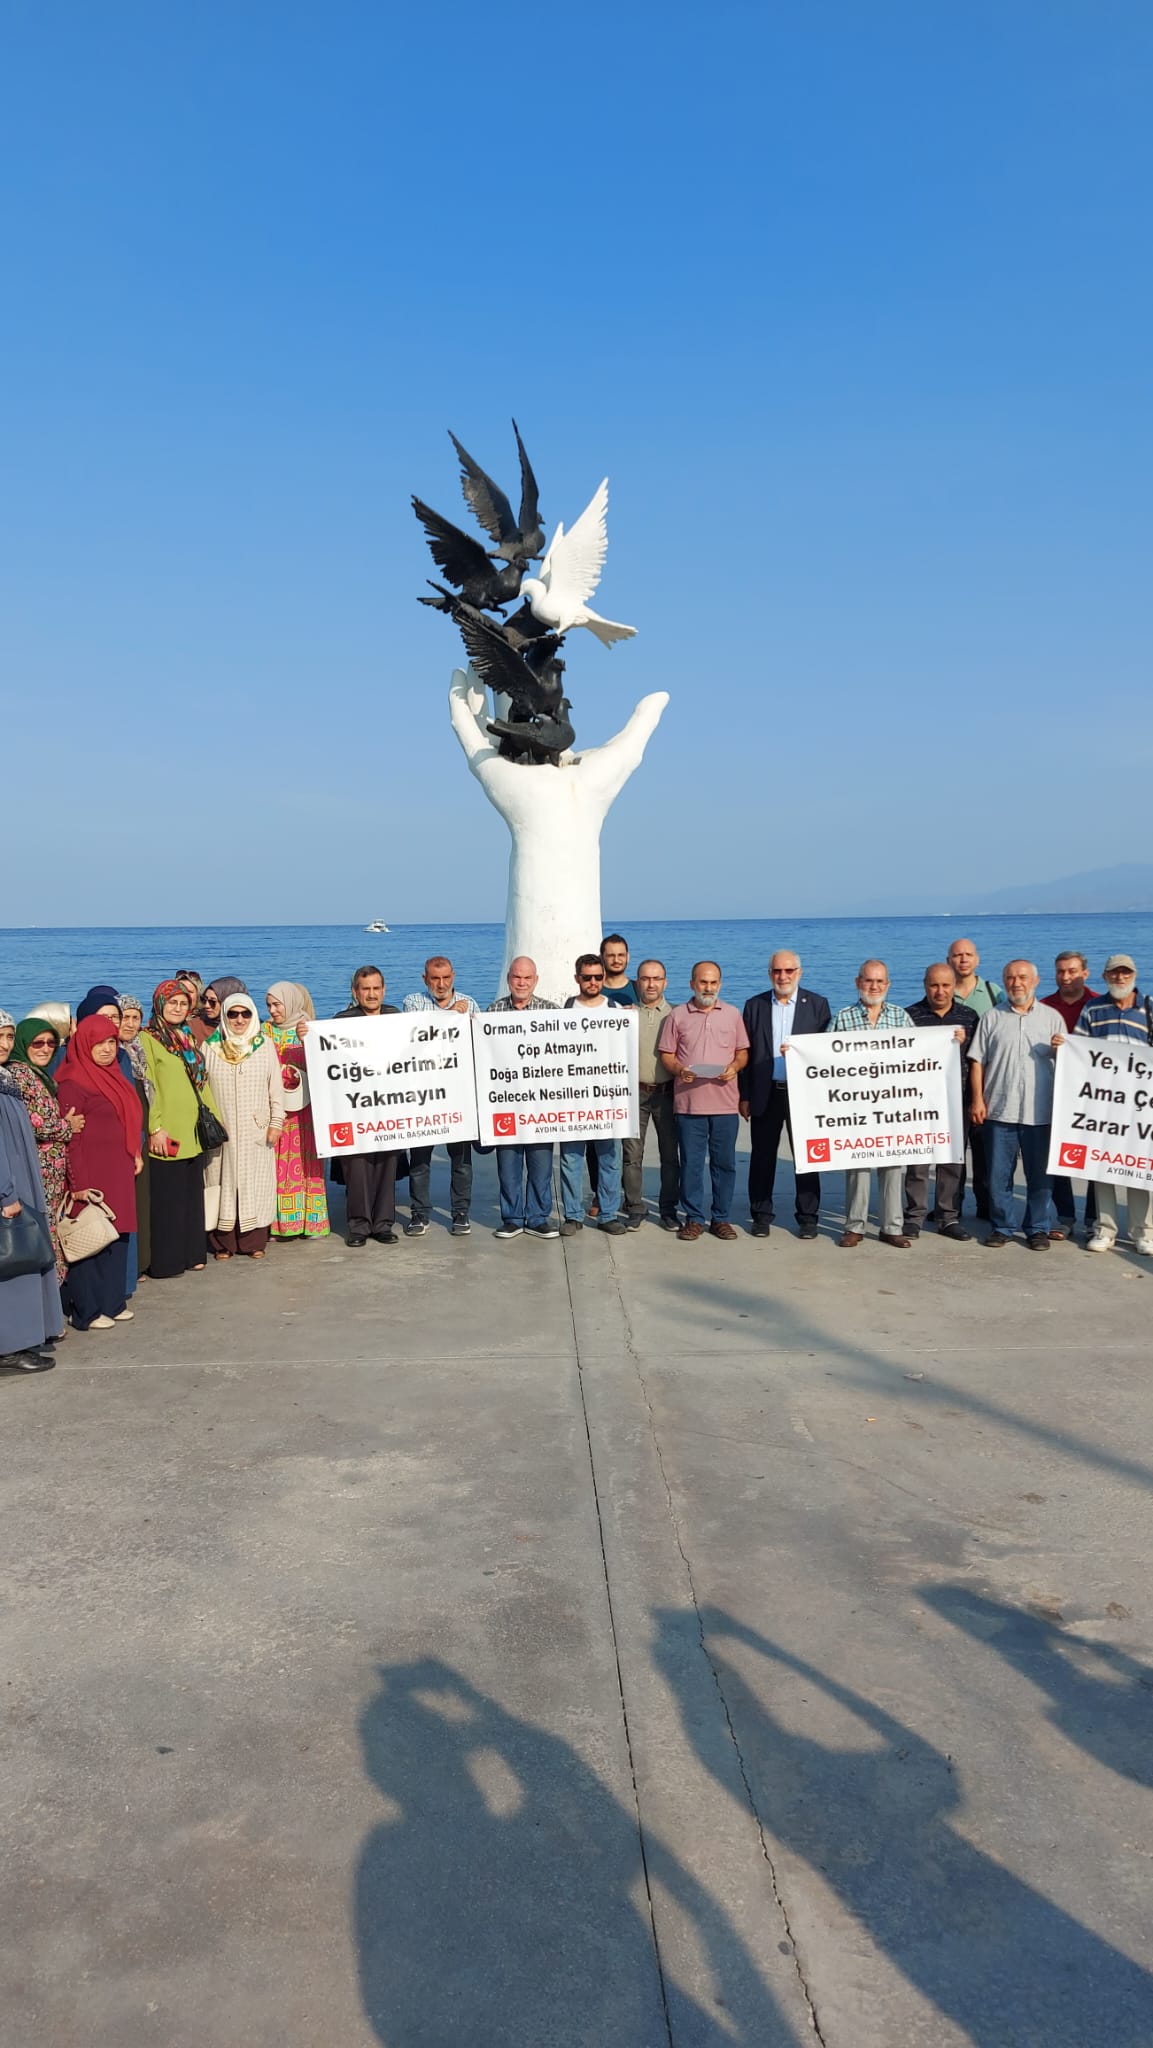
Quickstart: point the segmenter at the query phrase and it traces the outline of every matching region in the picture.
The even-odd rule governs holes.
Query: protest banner
[[[795,1165],[801,1171],[852,1170],[930,1162],[957,1163],[964,1158],[960,1045],[947,1027],[911,1028],[846,1033],[803,1034],[790,1039],[786,1065]]]
[[[1057,1052],[1048,1170],[1051,1174],[1072,1175],[1144,1188],[1153,1188],[1153,1049],[1125,1039],[1067,1038]]]
[[[485,1013],[472,1019],[480,1142],[495,1145],[552,1142],[557,1140],[622,1138],[638,1135],[638,1038],[635,1012],[620,1006],[590,1009],[579,1007],[563,1011],[532,1010]]]
[[[420,1011],[384,1016],[339,1018],[312,1022],[304,1043],[317,1152],[324,1157],[387,1151],[477,1138],[472,1036],[467,1015]]]

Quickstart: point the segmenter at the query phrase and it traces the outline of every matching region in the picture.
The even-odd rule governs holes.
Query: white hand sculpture
[[[522,954],[533,958],[538,968],[538,994],[560,1003],[575,992],[574,962],[579,953],[599,951],[601,932],[599,833],[609,807],[643,757],[646,746],[669,699],[665,691],[643,698],[622,731],[602,746],[586,749],[560,765],[515,763],[501,755],[485,724],[486,696],[474,672],[453,672],[449,696],[451,721],[471,771],[508,825],[512,839],[506,921],[506,946],[499,993],[505,993],[509,961]]]

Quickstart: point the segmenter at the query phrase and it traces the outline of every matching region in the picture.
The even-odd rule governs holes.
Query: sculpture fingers
[[[669,700],[668,692],[659,691],[643,698],[622,730],[602,746],[585,751],[580,758],[583,772],[591,771],[592,779],[597,782],[607,801],[611,801],[640,763],[648,743]]]
[[[485,693],[474,674],[457,669],[453,672],[449,693],[450,716],[454,731],[470,765],[476,773],[497,751],[480,719],[485,707]]]

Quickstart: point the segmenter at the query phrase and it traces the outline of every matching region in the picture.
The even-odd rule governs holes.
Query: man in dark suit
[[[768,1237],[773,1219],[773,1190],[782,1129],[788,1128],[791,1146],[792,1137],[783,1046],[798,1034],[824,1032],[832,1015],[826,998],[800,986],[801,960],[795,952],[784,948],[774,953],[768,965],[772,988],[747,1000],[743,1018],[750,1042],[749,1061],[740,1075],[740,1112],[750,1123],[751,1149],[749,1195],[753,1237]],[[795,1212],[801,1239],[817,1237],[820,1196],[820,1174],[795,1171]]]

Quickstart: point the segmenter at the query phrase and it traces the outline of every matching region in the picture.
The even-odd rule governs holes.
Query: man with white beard
[[[1035,999],[1040,973],[1028,960],[1011,960],[1004,969],[1006,1000],[981,1016],[969,1050],[972,1092],[971,1121],[986,1132],[992,1231],[985,1244],[1001,1249],[1014,1234],[1014,1174],[1019,1153],[1025,1173],[1027,1192],[1023,1229],[1030,1250],[1048,1250],[1056,1221],[1047,1168],[1053,1096],[1055,1051],[1065,1035],[1062,1017]]]
[[[707,1224],[711,1235],[729,1242],[739,1236],[730,1220],[736,1180],[736,1146],[739,1123],[739,1075],[748,1060],[749,1039],[740,1010],[720,1000],[721,971],[717,962],[699,961],[691,972],[692,999],[672,1009],[662,1026],[658,1046],[661,1061],[672,1078],[681,1166],[681,1195],[686,1218],[677,1233],[679,1240],[698,1241]],[[705,1159],[709,1164],[711,1221],[705,1206]]]

